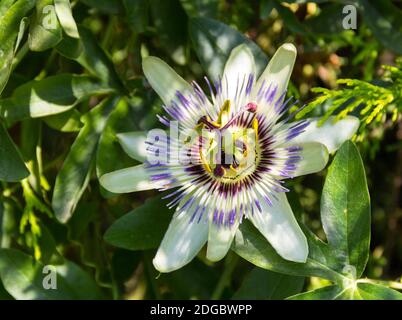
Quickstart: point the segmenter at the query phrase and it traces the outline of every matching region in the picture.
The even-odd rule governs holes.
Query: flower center
[[[206,116],[199,119],[196,129],[199,130],[201,142],[199,148],[200,157],[205,170],[213,177],[224,182],[235,182],[251,174],[256,168],[259,157],[258,134],[258,121],[255,114],[257,105],[251,102],[234,115],[231,114],[230,100],[226,100],[220,110],[218,118],[214,121]]]

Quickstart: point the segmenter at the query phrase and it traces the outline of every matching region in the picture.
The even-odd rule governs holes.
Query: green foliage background
[[[284,299],[292,296],[297,299],[400,299],[402,268],[402,62],[398,59],[402,54],[402,3],[398,1],[357,0],[353,1],[203,0],[0,0],[0,299],[157,299],[227,298]],[[238,237],[226,260],[218,263],[207,262],[204,251],[188,266],[169,274],[158,275],[151,261],[172,215],[155,191],[114,196],[100,187],[98,179],[102,174],[137,164],[124,153],[116,137],[116,133],[149,129],[159,126],[156,115],[162,113],[161,102],[145,80],[141,68],[141,58],[148,55],[159,56],[186,79],[201,81],[205,74],[213,78],[220,71],[232,48],[244,42],[250,46],[261,70],[282,42],[293,42],[299,53],[288,93],[307,105],[299,117],[318,116],[325,120],[332,113],[340,119],[350,113],[361,119],[361,126],[353,144],[349,142],[340,149],[328,172],[290,180],[292,207],[306,227],[313,256],[304,267],[284,263],[247,222],[242,226],[241,234],[250,244],[244,248]],[[339,264],[343,252],[330,249],[343,247],[344,243],[334,243],[331,235],[323,231],[330,225],[340,232],[358,223],[358,234],[345,233],[343,240],[350,243],[348,255],[350,264],[356,267],[356,286],[346,284],[348,273]],[[342,212],[341,203],[332,197],[336,183],[347,184],[348,178],[355,179],[345,204],[354,203],[357,197],[364,208],[355,203],[349,218],[327,215]],[[43,265],[57,265],[58,290],[43,290]],[[344,30],[342,8],[351,3],[358,9],[357,30]],[[43,22],[50,18],[54,24],[52,29],[43,28]],[[45,14],[43,9],[50,5],[56,9]],[[366,184],[366,178],[371,198],[371,210]]]

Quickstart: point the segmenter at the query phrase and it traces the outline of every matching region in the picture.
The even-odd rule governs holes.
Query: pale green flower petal
[[[147,158],[147,146],[145,143],[147,136],[147,132],[127,132],[125,133],[120,133],[116,135],[120,144],[125,152],[132,158],[141,162],[144,162]]]
[[[296,165],[296,170],[293,175],[295,177],[309,174],[318,172],[324,169],[328,162],[329,156],[327,148],[323,144],[315,142],[311,142],[307,143],[299,144],[297,145],[303,148],[300,153],[301,159]]]
[[[191,212],[184,211],[179,215],[174,216],[162,241],[153,262],[154,265],[157,270],[164,273],[170,272],[181,268],[192,260],[206,243],[208,236],[208,224],[205,220],[198,223],[196,221],[190,222],[191,216]]]
[[[225,257],[227,253],[230,248],[235,235],[236,231],[238,227],[238,223],[230,227],[224,226],[218,226],[212,222],[210,222],[208,242],[207,249],[207,259],[211,261],[218,261]]]
[[[188,91],[192,91],[192,87],[170,67],[170,66],[160,59],[156,57],[150,56],[151,57],[144,58],[142,63],[143,69],[145,76],[152,87],[157,93],[166,105],[170,105],[172,101],[176,96],[176,92],[179,91],[184,94]]]
[[[269,62],[266,68],[258,80],[257,84],[255,87],[257,91],[258,91],[265,80],[265,86],[273,85],[272,86],[273,89],[277,85],[277,96],[280,96],[287,88],[288,84],[295,62],[297,54],[297,51],[294,45],[290,43],[285,43],[279,48]]]
[[[293,214],[292,210],[284,193],[276,193],[278,201],[271,196],[272,206],[269,206],[265,201],[261,201],[262,209],[262,213],[256,212],[248,217],[254,225],[270,243],[280,256],[287,260],[302,263],[306,262],[308,254],[308,244],[305,236],[298,224]]]
[[[114,193],[127,193],[146,190],[153,189],[160,187],[162,183],[151,182],[149,175],[144,166],[145,165],[139,165],[137,166],[131,167],[109,173],[106,174],[100,177],[100,184],[107,190]]]
[[[223,90],[228,90],[227,98],[232,101],[234,100],[237,89],[243,80],[247,81],[250,75],[250,74],[255,75],[256,69],[254,58],[252,53],[250,49],[244,44],[235,47],[232,51],[225,65],[223,75],[222,84]]]
[[[330,154],[334,152],[346,141],[352,138],[358,129],[359,125],[359,121],[358,118],[351,116],[347,116],[347,117],[334,123],[333,121],[335,117],[330,117],[322,126],[318,127],[317,125],[320,119],[307,119],[311,123],[305,130],[305,131],[293,139],[288,143],[290,145],[299,143],[312,142],[318,142],[324,144],[327,148]]]

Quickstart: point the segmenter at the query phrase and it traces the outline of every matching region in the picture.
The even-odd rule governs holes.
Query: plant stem
[[[239,257],[235,254],[231,253],[230,252],[225,260],[225,268],[211,297],[212,300],[216,300],[220,299],[224,290],[229,283],[231,278],[231,276],[239,260]]]

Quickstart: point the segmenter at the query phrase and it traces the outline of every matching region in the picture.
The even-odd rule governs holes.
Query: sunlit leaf
[[[42,80],[28,82],[15,90],[10,98],[0,100],[0,114],[9,121],[17,121],[29,118],[40,118],[65,112],[73,108],[84,99],[92,96],[112,93],[115,91],[108,86],[88,76],[81,76],[69,74],[58,74],[60,75],[51,76]]]
[[[333,162],[330,167],[324,186],[321,201],[321,217],[324,229],[330,245],[333,249],[333,254],[337,256],[339,261],[342,261],[345,267],[345,273],[356,273],[353,275],[359,279],[365,268],[369,254],[370,234],[370,201],[364,168],[359,152],[352,142],[345,142],[337,153]],[[356,271],[347,269],[356,268]]]

